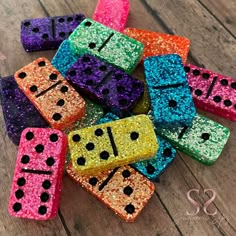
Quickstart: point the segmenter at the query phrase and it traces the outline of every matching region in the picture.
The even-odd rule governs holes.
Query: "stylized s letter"
[[[212,196],[209,200],[205,202],[203,209],[206,214],[208,215],[212,215],[212,216],[217,214],[217,210],[216,209],[214,213],[210,213],[207,211],[207,207],[214,201],[216,196],[216,192],[214,190],[210,189],[205,189],[204,192],[205,195],[207,191],[211,191],[212,192]]]
[[[187,197],[190,202],[196,207],[196,212],[191,214],[191,212],[190,214],[187,210],[187,215],[189,215],[194,216],[198,214],[200,210],[200,205],[193,199],[192,199],[191,195],[190,197],[191,192],[197,192],[199,196],[199,189],[191,189],[191,190],[187,192]]]

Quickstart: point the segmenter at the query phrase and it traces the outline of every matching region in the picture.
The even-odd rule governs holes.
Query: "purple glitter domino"
[[[5,78],[0,79],[0,85],[1,101],[4,118],[6,126],[7,134],[14,144],[19,145],[20,137],[23,130],[28,127],[48,127],[48,125],[44,119],[41,116],[37,110],[19,88],[15,81],[13,75]]]
[[[24,48],[27,52],[56,49],[59,47],[63,40],[67,39],[69,36],[75,29],[86,17],[82,14],[77,14],[73,15],[61,16],[53,17],[37,18],[33,19],[29,19],[22,21],[21,26],[21,41]]]
[[[81,57],[78,60],[66,73],[66,79],[71,82],[78,91],[85,94],[92,100],[99,103],[106,108],[110,110],[120,116],[127,114],[134,106],[138,99],[144,92],[144,83],[140,81],[125,73],[125,72],[106,63],[89,54],[86,54]]]

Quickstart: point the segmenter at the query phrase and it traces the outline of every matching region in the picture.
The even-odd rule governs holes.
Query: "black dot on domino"
[[[55,162],[54,158],[53,157],[49,157],[48,159],[47,157],[46,163],[49,167],[53,166]]]
[[[79,157],[77,160],[77,164],[80,166],[84,166],[86,161],[84,157]]]
[[[58,135],[56,134],[51,134],[50,137],[50,141],[53,142],[57,142],[58,140]]]
[[[122,93],[126,91],[125,90],[124,86],[117,86],[117,91],[118,93]]]
[[[62,39],[63,38],[66,36],[65,32],[60,32],[59,35]]]
[[[99,128],[95,130],[95,135],[99,137],[103,135],[104,133],[102,129]]]
[[[108,70],[106,69],[108,68],[104,65],[103,65],[99,67],[99,70],[104,71]]]
[[[95,146],[92,142],[90,142],[86,144],[86,148],[89,152],[90,151],[94,150]]]
[[[147,173],[149,174],[153,174],[155,171],[155,169],[153,165],[149,164],[146,166]]]
[[[185,65],[184,69],[186,73],[190,72],[190,67],[186,66]]]
[[[92,75],[93,72],[91,68],[89,67],[85,69],[84,72],[86,75]]]
[[[71,70],[69,73],[70,76],[75,76],[76,75],[76,71],[75,70]]]
[[[47,209],[46,206],[40,206],[38,209],[38,213],[41,215],[45,215],[47,213]]]
[[[60,18],[57,20],[61,23],[63,23],[65,21],[64,18]]]
[[[170,100],[168,105],[170,105],[168,106],[173,108],[177,106],[177,102],[174,100]]]
[[[30,131],[26,133],[26,140],[30,141],[31,140],[35,137],[34,136],[33,132]]]
[[[68,91],[68,87],[66,86],[62,86],[60,91],[63,93],[66,93]]]
[[[204,79],[209,79],[210,75],[211,74],[205,73],[203,73],[202,76]]]
[[[210,134],[208,133],[202,133],[202,134],[201,138],[206,141],[207,140],[209,140],[210,136]]]
[[[15,212],[19,212],[20,211],[22,207],[20,203],[16,202],[13,206],[14,213]]]
[[[24,186],[26,182],[25,178],[23,177],[19,178],[17,181],[17,185],[20,186]]]
[[[43,202],[47,202],[49,199],[49,194],[45,192],[43,192],[40,197],[40,200]]]
[[[49,35],[47,34],[43,34],[42,37],[45,41],[46,40],[49,38]]]
[[[130,173],[131,174],[129,170],[125,170],[122,172],[122,176],[125,178],[126,178],[130,177]]]
[[[196,69],[194,70],[192,71],[194,72],[192,72],[194,76],[199,76],[200,75],[200,71]]]
[[[133,88],[135,89],[139,89],[141,87],[141,83],[140,82],[137,82],[133,83]]]
[[[31,25],[32,24],[28,21],[26,22],[24,22],[24,26],[27,27]]]
[[[226,86],[228,85],[228,80],[224,79],[223,79],[220,81],[221,85]]]
[[[72,22],[73,20],[73,18],[72,17],[68,17],[67,20],[68,22]]]
[[[106,88],[102,90],[102,94],[104,95],[108,95],[110,93],[109,89]]]
[[[39,32],[39,28],[35,27],[37,28],[33,28],[32,30],[34,33],[38,33]]]
[[[117,80],[120,80],[124,77],[120,74],[116,74],[115,77]]]
[[[214,99],[214,102],[218,103],[222,101],[220,100],[222,100],[220,96],[214,96],[213,101]]]
[[[93,80],[87,80],[86,83],[86,85],[90,86],[93,85]]]
[[[21,159],[21,163],[24,164],[25,164],[29,163],[30,159],[31,158],[27,155],[23,155]]]
[[[56,80],[58,75],[54,73],[52,73],[51,75],[50,73],[49,79],[52,80]]]
[[[91,22],[87,21],[86,23],[85,21],[85,26],[88,27],[89,27],[93,24]]]
[[[229,100],[225,100],[224,103],[225,106],[228,107],[232,105],[232,102]]]
[[[89,184],[93,186],[97,186],[96,185],[98,181],[99,180],[95,177],[93,177],[89,179]]]
[[[42,144],[38,144],[35,148],[36,152],[38,153],[42,153],[44,150],[44,146]]]
[[[96,46],[96,44],[92,42],[93,43],[89,43],[89,47],[90,49],[94,49]]]
[[[133,189],[129,186],[126,186],[123,190],[124,194],[128,195],[129,196],[133,193]]]
[[[22,79],[26,77],[28,75],[24,72],[20,72],[22,73],[19,73],[18,77]]]
[[[90,58],[88,56],[84,56],[82,59],[83,63],[84,61],[85,63],[90,61]]]
[[[236,89],[236,82],[233,82],[231,85],[232,88],[235,89]]]
[[[65,103],[64,99],[60,99],[57,103],[57,106],[63,106]]]
[[[100,153],[100,158],[104,160],[108,160],[108,159],[110,155],[109,156],[109,152],[105,151],[104,151]]]
[[[44,67],[46,65],[45,61],[42,61],[37,64],[41,67]]]
[[[45,189],[49,189],[51,186],[51,182],[49,180],[45,180],[42,184],[42,187]]]
[[[139,138],[139,133],[134,131],[134,133],[133,131],[130,135],[131,140],[135,141],[136,140]]]
[[[53,114],[52,118],[54,119],[52,120],[58,121],[62,118],[61,114],[57,113],[55,113],[56,114]]]
[[[21,199],[24,195],[24,192],[20,189],[18,189],[15,193],[15,195],[17,199]]]
[[[171,156],[172,152],[170,148],[166,148],[165,150],[164,148],[163,155],[163,156],[167,157]]]
[[[79,142],[81,139],[80,135],[76,134],[74,136],[73,134],[72,140],[75,142]]]
[[[135,212],[135,208],[132,204],[128,204],[125,208],[125,211],[129,214],[133,214]]]
[[[196,97],[197,96],[201,96],[203,92],[199,89],[196,89],[195,92]]]
[[[32,92],[36,92],[37,90],[37,86],[33,85],[30,87],[30,91]]]

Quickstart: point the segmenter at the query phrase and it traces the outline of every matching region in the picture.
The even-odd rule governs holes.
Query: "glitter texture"
[[[73,166],[78,174],[94,174],[99,171],[108,170],[116,167],[138,161],[149,159],[156,154],[158,146],[156,137],[151,120],[145,114],[136,116],[100,125],[98,125],[71,132],[68,137],[69,145]]]
[[[96,176],[80,176],[73,168],[71,163],[67,168],[67,172],[69,176],[84,188],[90,193],[112,210],[123,219],[128,222],[133,222],[141,212],[153,194],[155,189],[154,184],[147,179],[132,168],[128,166],[125,166],[97,174]]]
[[[21,26],[21,41],[24,48],[27,52],[56,49],[59,47],[63,40],[67,39],[69,36],[76,28],[85,18],[85,16],[81,14],[75,14],[77,15],[72,15],[52,17],[29,19],[22,21]]]
[[[111,29],[101,24],[90,19],[85,19],[76,29],[69,37],[74,53],[82,55],[86,53],[92,54],[105,61],[126,71],[126,73],[130,74],[141,60],[143,51],[143,44],[129,37]]]
[[[52,129],[34,128],[27,128],[22,133],[20,144],[17,157],[8,210],[11,215],[17,217],[41,220],[46,220],[55,217],[58,211],[59,201],[62,183],[62,179],[67,143],[67,137],[60,131]]]
[[[168,141],[159,136],[157,136],[158,144],[158,151],[155,156],[155,157],[149,160],[145,161],[135,162],[137,163],[132,164],[132,166],[149,179],[153,181],[157,181],[159,177],[169,166],[174,160],[176,156],[176,151]],[[101,124],[117,120],[120,118],[112,113],[108,113],[96,123]]]
[[[78,60],[68,71],[66,74],[66,79],[82,94],[84,94],[94,101],[99,103],[113,112],[121,116],[126,113],[130,111],[144,91],[144,83],[138,80],[127,74],[121,70],[114,67],[104,62],[89,54],[86,54],[81,57]]]
[[[193,123],[191,128],[186,127],[167,129],[162,129],[157,126],[157,132],[162,136],[170,141],[173,145],[175,147],[184,153],[195,159],[200,162],[206,165],[211,165],[217,160],[221,153],[229,137],[230,133],[229,129],[207,118],[200,115],[198,115],[194,118]]]
[[[94,12],[93,19],[94,20],[100,23],[117,31],[123,32],[122,31],[124,30],[128,17],[130,8],[130,4],[128,0],[98,0],[98,2],[96,8]]]
[[[15,79],[19,86],[25,94],[36,107],[42,115],[47,121],[51,127],[59,129],[64,129],[81,118],[85,115],[85,102],[83,99],[72,87],[51,64],[46,58],[39,58],[15,73]]]
[[[154,121],[157,126],[166,127],[172,127],[191,126],[193,118],[196,114],[196,110],[193,101],[188,84],[181,58],[176,53],[168,55],[153,57],[146,58],[144,62],[145,72],[147,82],[151,101],[151,105],[154,115]]]
[[[236,121],[236,80],[232,78],[213,72],[203,68],[202,68],[189,64],[185,66],[185,70],[187,74],[188,81],[191,89],[194,102],[197,108],[201,109],[227,119],[234,121]]]
[[[0,88],[2,108],[8,136],[12,140],[14,144],[18,145],[20,141],[20,137],[23,130],[28,127],[47,127],[48,125],[44,119],[43,119],[38,111],[23,93],[19,88],[15,81],[13,76],[9,76],[0,80]]]
[[[67,70],[78,60],[79,56],[73,52],[71,48],[70,41],[68,40],[64,40],[60,46],[58,50],[52,60],[52,65],[61,73],[63,77],[65,77]]]
[[[142,96],[141,96],[132,110],[132,113],[136,115],[141,114],[147,114],[150,108],[150,100],[149,96],[148,89],[146,81],[144,77],[139,77],[138,79],[144,82],[144,92]]]
[[[145,58],[152,56],[155,56],[169,54],[175,54],[175,53],[181,56],[183,63],[186,63],[190,47],[190,40],[186,38],[174,35],[171,35],[144,30],[132,28],[127,28],[122,32],[128,36],[133,38],[143,43],[144,45],[144,51],[142,61],[143,62]]]

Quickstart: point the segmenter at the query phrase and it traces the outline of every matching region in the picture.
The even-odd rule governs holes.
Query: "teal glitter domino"
[[[196,111],[188,84],[184,68],[181,57],[176,54],[170,54],[168,55],[150,57],[146,58],[144,62],[145,74],[151,101],[151,106],[153,111],[154,117],[154,121],[155,125],[160,126],[164,128],[168,127],[172,127],[191,126],[193,118],[196,114]]]
[[[132,166],[146,177],[151,180],[154,181],[158,181],[158,180],[160,176],[170,165],[174,160],[176,156],[176,151],[170,143],[161,137],[157,135],[158,143],[158,151],[155,157],[152,159],[135,163],[132,164]],[[108,113],[96,123],[100,124],[105,123],[119,119],[120,118],[112,113]]]
[[[88,53],[98,57],[98,58],[122,69],[129,74],[133,71],[142,58],[143,48],[144,48],[142,43],[138,41],[109,28],[97,22],[90,19],[86,18],[75,30],[70,36],[69,39],[73,53],[81,55]]]
[[[172,129],[156,127],[157,129],[157,133],[163,137],[171,142],[174,147],[198,161],[206,165],[211,165],[217,160],[221,153],[229,137],[230,133],[229,129],[207,118],[200,115],[198,115],[194,118],[193,123],[191,128],[186,126],[179,128],[170,128]]]
[[[68,69],[78,60],[79,56],[73,52],[71,48],[71,44],[69,40],[64,40],[60,46],[57,52],[52,60],[52,64],[62,75],[64,78]]]

